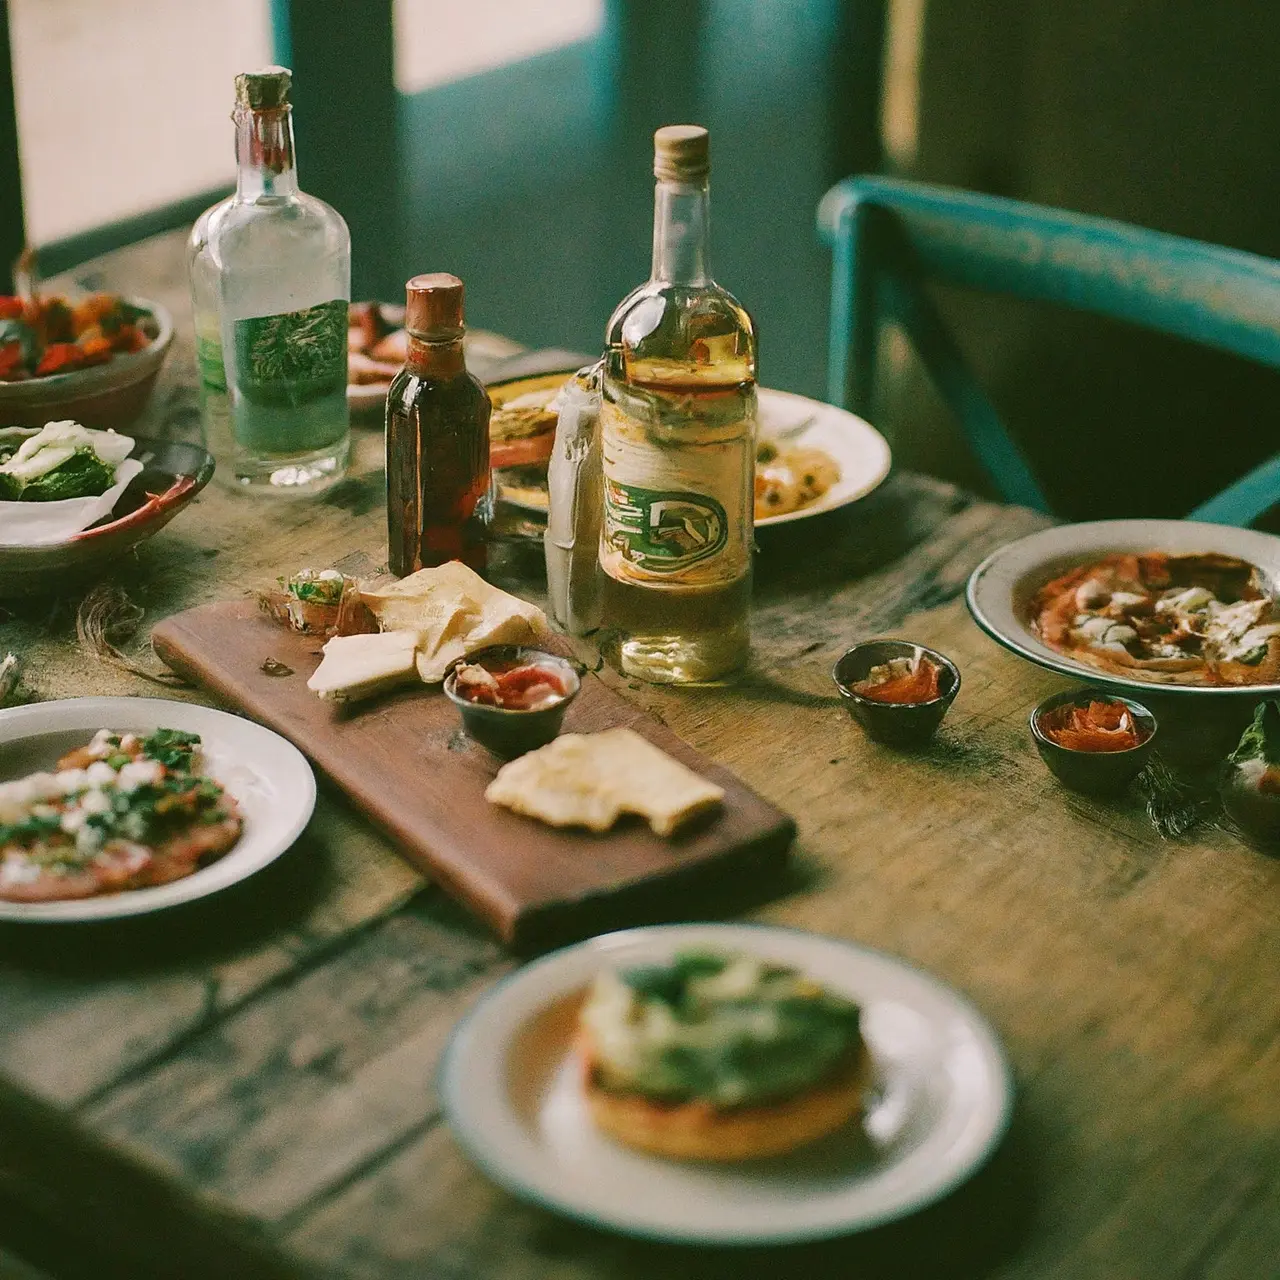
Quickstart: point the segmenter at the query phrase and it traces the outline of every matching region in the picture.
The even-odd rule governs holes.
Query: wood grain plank
[[[351,932],[396,909],[421,887],[422,882],[341,799],[322,791],[312,823],[288,856],[244,885],[187,909],[112,925],[53,930],[9,925],[0,932],[0,1072],[46,1099],[63,1104],[78,1103],[163,1055],[176,1043],[236,1007],[266,985],[318,960]]]

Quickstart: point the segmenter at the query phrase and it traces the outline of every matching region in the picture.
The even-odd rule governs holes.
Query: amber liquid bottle
[[[462,281],[449,274],[426,274],[407,281],[406,327],[408,335],[407,363],[391,384],[386,408],[386,450],[389,569],[398,576],[458,559],[480,573],[486,569],[486,535],[492,512],[489,436],[490,400],[483,386],[466,370],[463,352],[464,317]]]

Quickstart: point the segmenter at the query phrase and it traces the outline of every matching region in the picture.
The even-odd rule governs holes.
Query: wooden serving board
[[[641,821],[627,819],[605,835],[553,828],[488,803],[482,793],[502,762],[462,734],[460,715],[439,689],[420,686],[348,708],[321,701],[305,684],[318,664],[322,639],[289,632],[260,613],[251,600],[209,604],[173,616],[154,628],[153,648],[168,665],[221,700],[288,738],[374,822],[392,837],[408,859],[476,912],[510,947],[531,951],[610,928],[678,915],[687,893],[778,871],[796,830],[793,820],[588,673],[565,717],[564,732],[589,732],[627,725],[726,790],[721,812],[674,839],[659,838]],[[269,658],[293,670],[293,675],[271,676],[262,669]]]

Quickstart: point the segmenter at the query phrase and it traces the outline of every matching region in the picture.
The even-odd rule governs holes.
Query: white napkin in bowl
[[[112,487],[99,496],[43,502],[0,500],[0,547],[43,545],[65,541],[110,514],[130,482],[145,469],[142,461],[126,458],[116,465]],[[134,442],[124,436],[119,443],[127,439],[131,450]]]

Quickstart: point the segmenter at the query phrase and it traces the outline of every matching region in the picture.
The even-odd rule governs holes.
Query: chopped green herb
[[[1243,733],[1237,746],[1228,758],[1230,763],[1238,764],[1255,759],[1262,759],[1267,765],[1280,765],[1280,700],[1269,700],[1261,703],[1256,709],[1252,723]]]

